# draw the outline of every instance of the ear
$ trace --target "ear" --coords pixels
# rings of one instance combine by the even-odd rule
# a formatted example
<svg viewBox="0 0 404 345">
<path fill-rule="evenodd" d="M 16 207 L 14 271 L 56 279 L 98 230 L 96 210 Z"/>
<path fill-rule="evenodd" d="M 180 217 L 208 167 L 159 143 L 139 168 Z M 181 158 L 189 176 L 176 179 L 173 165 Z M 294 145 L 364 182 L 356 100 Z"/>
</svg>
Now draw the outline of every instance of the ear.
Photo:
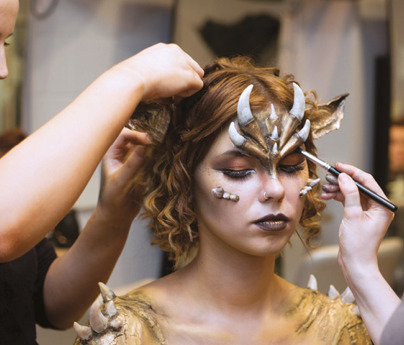
<svg viewBox="0 0 404 345">
<path fill-rule="evenodd" d="M 326 134 L 334 130 L 339 129 L 344 113 L 345 100 L 349 93 L 335 97 L 326 103 L 317 105 L 321 111 L 316 112 L 317 115 L 311 115 L 309 119 L 311 123 L 311 130 L 313 139 L 317 139 Z"/>
</svg>

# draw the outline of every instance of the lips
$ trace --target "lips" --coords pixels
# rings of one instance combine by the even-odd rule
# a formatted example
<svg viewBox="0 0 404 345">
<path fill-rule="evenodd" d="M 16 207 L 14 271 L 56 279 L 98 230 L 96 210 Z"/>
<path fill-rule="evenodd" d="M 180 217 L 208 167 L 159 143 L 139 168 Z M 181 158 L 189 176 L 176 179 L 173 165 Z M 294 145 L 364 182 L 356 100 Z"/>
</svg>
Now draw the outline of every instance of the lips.
<svg viewBox="0 0 404 345">
<path fill-rule="evenodd" d="M 256 225 L 261 229 L 265 231 L 279 231 L 285 229 L 289 221 L 289 218 L 285 216 L 286 215 L 280 213 L 276 215 L 272 214 L 268 215 L 257 220 L 253 223 Z"/>
</svg>

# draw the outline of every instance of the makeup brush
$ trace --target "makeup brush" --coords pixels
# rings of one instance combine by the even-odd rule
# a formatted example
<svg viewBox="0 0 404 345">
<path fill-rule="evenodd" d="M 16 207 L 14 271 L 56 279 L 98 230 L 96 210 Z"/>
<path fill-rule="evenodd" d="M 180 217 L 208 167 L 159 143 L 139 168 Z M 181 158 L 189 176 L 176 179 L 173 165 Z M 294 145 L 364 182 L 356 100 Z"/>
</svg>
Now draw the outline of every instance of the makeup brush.
<svg viewBox="0 0 404 345">
<path fill-rule="evenodd" d="M 358 188 L 360 192 L 377 202 L 391 211 L 394 212 L 397 210 L 397 206 L 392 203 L 388 200 L 367 188 L 358 182 L 354 180 L 354 181 Z M 306 151 L 299 148 L 298 152 L 305 156 L 305 157 L 311 161 L 324 169 L 336 177 L 338 177 L 341 172 L 333 166 L 315 156 L 311 154 Z"/>
</svg>

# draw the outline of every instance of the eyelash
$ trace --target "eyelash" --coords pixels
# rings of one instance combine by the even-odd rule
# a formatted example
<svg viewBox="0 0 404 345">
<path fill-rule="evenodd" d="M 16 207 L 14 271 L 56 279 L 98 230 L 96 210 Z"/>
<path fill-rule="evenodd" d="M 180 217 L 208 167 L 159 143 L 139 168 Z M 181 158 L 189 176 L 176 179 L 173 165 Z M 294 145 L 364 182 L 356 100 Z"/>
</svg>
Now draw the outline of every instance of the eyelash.
<svg viewBox="0 0 404 345">
<path fill-rule="evenodd" d="M 299 171 L 303 170 L 304 168 L 302 163 L 295 165 L 280 165 L 279 168 L 282 171 L 288 174 L 293 174 L 298 172 Z"/>
<path fill-rule="evenodd" d="M 248 178 L 251 174 L 255 173 L 256 172 L 252 169 L 237 170 L 227 169 L 223 169 L 222 171 L 224 175 L 228 176 L 227 177 L 241 181 Z"/>
<path fill-rule="evenodd" d="M 4 46 L 6 47 L 10 46 L 10 43 L 6 42 L 4 42 Z"/>
<path fill-rule="evenodd" d="M 242 181 L 248 178 L 251 174 L 255 173 L 255 170 L 251 169 L 236 170 L 230 169 L 223 169 L 222 172 L 223 174 L 232 179 L 236 179 L 240 181 Z M 287 174 L 294 174 L 304 169 L 303 162 L 296 165 L 280 165 L 278 169 Z"/>
</svg>

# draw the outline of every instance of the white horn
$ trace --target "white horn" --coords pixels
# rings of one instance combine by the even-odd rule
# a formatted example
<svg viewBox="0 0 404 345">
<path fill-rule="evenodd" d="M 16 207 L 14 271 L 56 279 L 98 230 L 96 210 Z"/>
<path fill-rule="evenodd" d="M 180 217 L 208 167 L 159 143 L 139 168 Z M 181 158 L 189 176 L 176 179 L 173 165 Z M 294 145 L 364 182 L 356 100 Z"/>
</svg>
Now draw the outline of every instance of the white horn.
<svg viewBox="0 0 404 345">
<path fill-rule="evenodd" d="M 91 327 L 95 332 L 100 333 L 104 331 L 107 328 L 108 324 L 108 319 L 102 314 L 98 300 L 96 300 L 92 305 L 90 308 L 89 315 L 89 320 Z"/>
<path fill-rule="evenodd" d="M 348 286 L 345 291 L 341 294 L 341 300 L 342 302 L 347 304 L 351 304 L 355 302 L 355 298 L 352 292 Z"/>
<path fill-rule="evenodd" d="M 104 302 L 107 302 L 115 298 L 116 296 L 114 292 L 107 286 L 104 283 L 100 282 L 98 284 L 100 289 L 102 298 Z"/>
<path fill-rule="evenodd" d="M 79 323 L 75 322 L 74 321 L 73 327 L 78 337 L 83 340 L 89 340 L 92 336 L 92 332 L 90 327 L 81 325 Z"/>
<path fill-rule="evenodd" d="M 318 286 L 317 281 L 314 275 L 310 274 L 309 280 L 307 286 L 309 289 L 313 290 L 317 290 Z"/>
<path fill-rule="evenodd" d="M 278 130 L 276 125 L 273 130 L 271 135 L 271 139 L 275 140 L 279 139 Z"/>
<path fill-rule="evenodd" d="M 310 188 L 311 187 L 312 187 L 319 183 L 321 179 L 319 178 L 309 181 Z"/>
<path fill-rule="evenodd" d="M 252 83 L 243 91 L 239 99 L 237 108 L 238 118 L 239 123 L 243 126 L 247 124 L 253 120 L 254 118 L 250 108 L 249 98 L 253 87 Z"/>
<path fill-rule="evenodd" d="M 289 113 L 294 116 L 300 120 L 302 119 L 304 115 L 305 105 L 305 97 L 303 92 L 299 86 L 295 83 L 293 83 L 294 93 L 294 103 L 292 108 Z"/>
<path fill-rule="evenodd" d="M 306 141 L 310 132 L 310 122 L 307 118 L 304 127 L 298 132 L 298 136 L 303 140 L 304 143 Z"/>
<path fill-rule="evenodd" d="M 278 116 L 277 115 L 274 107 L 272 103 L 271 105 L 270 120 L 272 121 L 276 121 Z"/>
<path fill-rule="evenodd" d="M 106 312 L 107 314 L 110 318 L 116 315 L 118 312 L 114 304 L 113 300 L 109 301 L 106 308 Z"/>
<path fill-rule="evenodd" d="M 335 299 L 340 295 L 337 289 L 332 285 L 330 285 L 328 293 L 328 297 L 331 299 Z"/>
<path fill-rule="evenodd" d="M 236 147 L 240 147 L 244 145 L 245 139 L 242 135 L 239 134 L 235 126 L 234 122 L 231 122 L 229 128 L 229 135 L 231 140 Z"/>
</svg>

